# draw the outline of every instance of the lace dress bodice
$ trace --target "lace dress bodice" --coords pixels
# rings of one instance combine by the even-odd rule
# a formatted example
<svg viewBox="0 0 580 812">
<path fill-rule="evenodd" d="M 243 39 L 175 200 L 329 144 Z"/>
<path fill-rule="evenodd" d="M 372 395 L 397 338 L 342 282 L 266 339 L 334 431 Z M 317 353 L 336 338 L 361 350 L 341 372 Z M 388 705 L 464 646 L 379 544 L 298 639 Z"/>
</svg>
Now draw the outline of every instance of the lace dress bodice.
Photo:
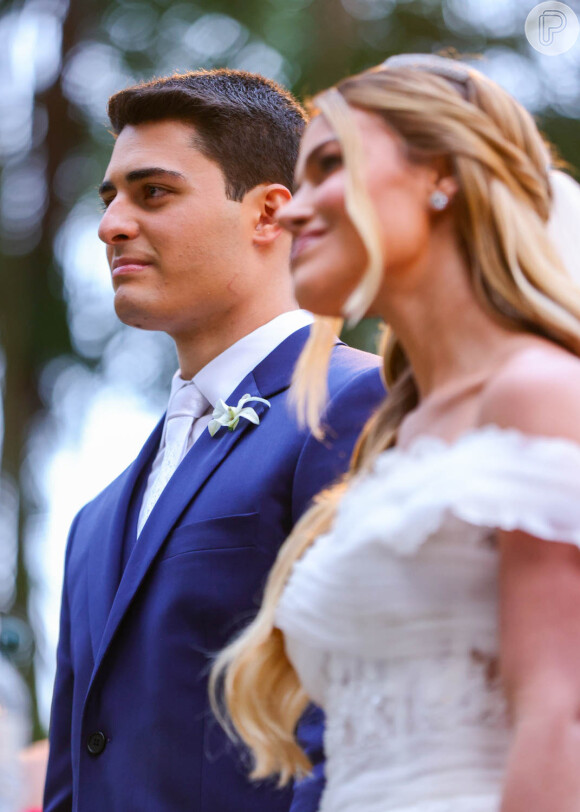
<svg viewBox="0 0 580 812">
<path fill-rule="evenodd" d="M 468 432 L 452 445 L 431 437 L 420 437 L 406 450 L 391 449 L 380 456 L 372 473 L 354 483 L 341 502 L 332 530 L 318 539 L 294 567 L 277 610 L 276 622 L 285 634 L 287 651 L 310 697 L 324 708 L 327 720 L 325 737 L 327 785 L 322 801 L 321 812 L 498 812 L 510 729 L 498 675 L 497 586 L 498 556 L 494 531 L 520 529 L 542 539 L 580 545 L 580 447 L 566 440 L 528 436 L 491 426 Z"/>
</svg>

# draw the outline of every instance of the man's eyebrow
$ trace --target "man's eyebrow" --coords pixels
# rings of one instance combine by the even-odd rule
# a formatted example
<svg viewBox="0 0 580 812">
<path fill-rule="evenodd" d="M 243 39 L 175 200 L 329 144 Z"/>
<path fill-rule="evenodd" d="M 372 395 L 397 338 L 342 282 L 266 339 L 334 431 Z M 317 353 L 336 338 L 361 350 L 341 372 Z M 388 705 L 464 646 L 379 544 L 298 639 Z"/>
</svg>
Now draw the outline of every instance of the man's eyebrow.
<svg viewBox="0 0 580 812">
<path fill-rule="evenodd" d="M 134 170 L 128 173 L 125 177 L 126 182 L 131 183 L 137 182 L 149 178 L 158 178 L 167 177 L 181 180 L 185 180 L 185 176 L 181 173 L 175 170 L 166 169 L 161 167 L 145 167 L 145 168 Z M 105 180 L 99 187 L 98 192 L 100 196 L 112 192 L 116 191 L 116 187 L 111 181 Z"/>
<path fill-rule="evenodd" d="M 113 192 L 117 189 L 112 182 L 104 180 L 97 189 L 99 196 L 103 197 L 106 193 Z"/>
<path fill-rule="evenodd" d="M 160 167 L 149 167 L 141 169 L 130 171 L 126 176 L 126 182 L 134 182 L 149 178 L 150 177 L 163 177 L 163 176 L 185 180 L 185 176 L 181 173 L 175 170 L 171 170 Z"/>
</svg>

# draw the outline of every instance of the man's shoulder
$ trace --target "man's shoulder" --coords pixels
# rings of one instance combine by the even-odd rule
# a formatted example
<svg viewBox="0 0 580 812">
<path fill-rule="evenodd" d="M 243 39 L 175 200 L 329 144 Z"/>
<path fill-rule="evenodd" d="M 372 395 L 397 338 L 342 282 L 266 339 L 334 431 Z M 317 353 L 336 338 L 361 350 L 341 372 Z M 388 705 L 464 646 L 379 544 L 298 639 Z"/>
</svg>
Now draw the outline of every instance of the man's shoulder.
<svg viewBox="0 0 580 812">
<path fill-rule="evenodd" d="M 337 343 L 333 349 L 331 357 L 331 368 L 338 368 L 356 374 L 356 372 L 366 369 L 380 369 L 382 362 L 382 358 L 378 355 L 349 346 L 341 341 Z"/>
<path fill-rule="evenodd" d="M 377 355 L 351 347 L 343 343 L 339 343 L 334 348 L 330 359 L 328 379 L 329 394 L 331 397 L 344 387 L 353 384 L 356 380 L 357 385 L 371 387 L 384 396 L 384 386 L 381 375 L 382 359 Z"/>
</svg>

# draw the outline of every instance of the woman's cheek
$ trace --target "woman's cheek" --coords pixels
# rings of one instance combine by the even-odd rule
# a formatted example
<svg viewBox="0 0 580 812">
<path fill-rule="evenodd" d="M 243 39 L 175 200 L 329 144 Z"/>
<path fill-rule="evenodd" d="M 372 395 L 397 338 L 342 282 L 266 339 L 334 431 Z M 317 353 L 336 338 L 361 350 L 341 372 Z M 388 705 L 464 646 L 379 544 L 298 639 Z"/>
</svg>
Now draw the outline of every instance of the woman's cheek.
<svg viewBox="0 0 580 812">
<path fill-rule="evenodd" d="M 296 298 L 301 307 L 311 310 L 322 315 L 341 316 L 344 304 L 361 279 L 366 265 L 366 254 L 356 235 L 347 235 L 328 234 L 318 248 L 307 260 L 297 263 L 293 273 L 293 280 Z"/>
</svg>

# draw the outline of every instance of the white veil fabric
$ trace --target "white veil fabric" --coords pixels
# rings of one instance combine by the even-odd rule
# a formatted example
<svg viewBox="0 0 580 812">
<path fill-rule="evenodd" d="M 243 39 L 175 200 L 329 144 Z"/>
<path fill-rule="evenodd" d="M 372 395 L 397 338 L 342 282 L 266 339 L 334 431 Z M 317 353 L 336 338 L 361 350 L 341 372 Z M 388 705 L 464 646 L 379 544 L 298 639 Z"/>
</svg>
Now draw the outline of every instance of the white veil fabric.
<svg viewBox="0 0 580 812">
<path fill-rule="evenodd" d="M 580 286 L 580 185 L 569 175 L 559 170 L 552 169 L 549 174 L 553 195 L 552 211 L 547 226 L 548 232 L 569 275 Z"/>
</svg>

